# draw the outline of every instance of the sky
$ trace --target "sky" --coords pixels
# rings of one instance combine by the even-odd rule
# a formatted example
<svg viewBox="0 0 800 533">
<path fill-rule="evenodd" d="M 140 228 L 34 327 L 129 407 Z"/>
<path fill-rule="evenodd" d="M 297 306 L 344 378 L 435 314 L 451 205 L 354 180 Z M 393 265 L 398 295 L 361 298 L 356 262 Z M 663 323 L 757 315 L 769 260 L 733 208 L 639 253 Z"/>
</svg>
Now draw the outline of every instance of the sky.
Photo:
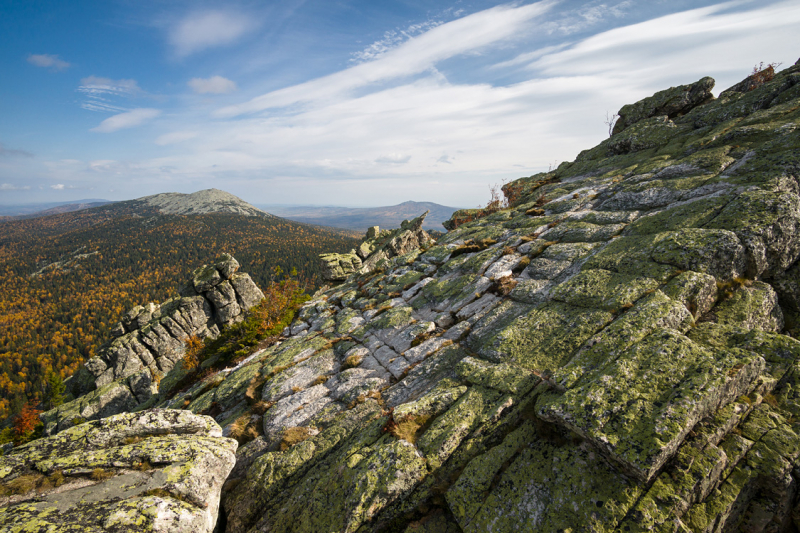
<svg viewBox="0 0 800 533">
<path fill-rule="evenodd" d="M 715 95 L 744 78 L 760 63 L 794 64 L 800 55 L 800 1 L 558 0 L 504 2 L 485 0 L 285 0 L 279 1 L 33 0 L 0 0 L 0 205 L 97 199 L 124 200 L 165 192 L 191 192 L 215 186 L 256 204 L 378 206 L 413 200 L 472 208 L 489 201 L 491 186 L 552 168 L 608 137 L 607 119 L 620 108 L 665 88 L 712 76 L 716 79 Z"/>
</svg>

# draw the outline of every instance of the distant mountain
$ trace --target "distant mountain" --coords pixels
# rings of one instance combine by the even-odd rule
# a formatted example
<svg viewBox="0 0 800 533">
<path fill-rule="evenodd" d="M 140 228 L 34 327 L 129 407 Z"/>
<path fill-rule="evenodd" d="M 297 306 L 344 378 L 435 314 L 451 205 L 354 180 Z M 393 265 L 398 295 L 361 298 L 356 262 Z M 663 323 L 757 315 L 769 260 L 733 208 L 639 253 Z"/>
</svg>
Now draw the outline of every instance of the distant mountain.
<svg viewBox="0 0 800 533">
<path fill-rule="evenodd" d="M 149 196 L 130 201 L 131 202 L 142 202 L 157 209 L 160 214 L 190 215 L 216 213 L 229 213 L 250 216 L 271 216 L 230 193 L 213 188 L 189 194 L 175 193 L 166 193 Z"/>
<path fill-rule="evenodd" d="M 30 216 L 28 217 L 44 216 L 61 212 L 69 212 L 108 204 L 113 202 L 103 199 L 83 199 L 66 202 L 57 202 L 39 203 L 16 205 L 0 205 L 0 217 L 11 217 Z"/>
<path fill-rule="evenodd" d="M 293 220 L 312 224 L 364 231 L 368 228 L 375 225 L 385 228 L 394 228 L 399 227 L 402 221 L 414 218 L 426 211 L 430 211 L 423 225 L 424 229 L 442 230 L 442 222 L 446 221 L 458 208 L 445 206 L 430 202 L 421 202 L 407 201 L 397 205 L 369 208 L 353 208 L 330 206 L 287 206 L 258 204 L 260 208 L 274 215 Z"/>
</svg>

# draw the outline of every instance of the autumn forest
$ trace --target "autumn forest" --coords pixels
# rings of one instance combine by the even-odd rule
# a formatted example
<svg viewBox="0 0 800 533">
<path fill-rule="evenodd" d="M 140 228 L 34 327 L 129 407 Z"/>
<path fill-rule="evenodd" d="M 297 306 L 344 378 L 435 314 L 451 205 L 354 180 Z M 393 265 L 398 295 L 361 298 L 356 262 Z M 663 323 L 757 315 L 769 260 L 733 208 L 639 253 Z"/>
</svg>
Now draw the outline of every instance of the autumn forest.
<svg viewBox="0 0 800 533">
<path fill-rule="evenodd" d="M 96 353 L 123 312 L 135 305 L 162 301 L 175 293 L 191 271 L 204 263 L 211 263 L 223 252 L 231 253 L 262 288 L 275 276 L 275 266 L 288 273 L 295 267 L 300 275 L 315 279 L 319 275 L 318 254 L 352 249 L 358 241 L 353 234 L 294 222 L 275 217 L 247 217 L 239 215 L 213 214 L 182 216 L 101 207 L 94 209 L 33 219 L 0 222 L 0 276 L 3 281 L 0 293 L 0 420 L 19 412 L 27 402 L 40 400 L 46 392 L 48 376 L 54 373 L 64 379 L 72 374 L 81 363 Z"/>
</svg>

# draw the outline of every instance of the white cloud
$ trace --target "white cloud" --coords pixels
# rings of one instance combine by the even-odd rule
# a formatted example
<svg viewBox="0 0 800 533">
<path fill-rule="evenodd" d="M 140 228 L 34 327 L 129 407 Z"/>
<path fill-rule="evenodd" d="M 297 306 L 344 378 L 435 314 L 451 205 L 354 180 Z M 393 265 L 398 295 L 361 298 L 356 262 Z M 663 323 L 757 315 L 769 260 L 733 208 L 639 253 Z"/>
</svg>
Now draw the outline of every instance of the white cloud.
<svg viewBox="0 0 800 533">
<path fill-rule="evenodd" d="M 137 126 L 158 116 L 162 111 L 150 108 L 138 108 L 126 112 L 115 115 L 104 120 L 96 127 L 91 129 L 91 131 L 106 133 L 114 132 L 126 128 Z"/>
<path fill-rule="evenodd" d="M 29 190 L 31 186 L 19 186 L 12 184 L 7 183 L 4 183 L 0 184 L 0 190 L 7 191 L 14 191 Z"/>
<path fill-rule="evenodd" d="M 200 78 L 193 78 L 186 83 L 193 89 L 195 93 L 201 94 L 205 94 L 209 93 L 214 94 L 223 94 L 232 92 L 237 89 L 236 83 L 230 80 L 220 76 L 214 76 L 208 79 Z"/>
<path fill-rule="evenodd" d="M 375 163 L 392 164 L 404 164 L 409 162 L 411 158 L 411 155 L 405 154 L 391 153 L 393 154 L 382 155 L 375 159 Z"/>
<path fill-rule="evenodd" d="M 374 42 L 362 50 L 352 54 L 351 62 L 361 62 L 374 60 L 384 55 L 389 51 L 402 43 L 415 36 L 424 33 L 429 30 L 442 24 L 444 22 L 437 20 L 431 20 L 411 25 L 405 29 L 401 30 L 392 30 L 385 32 L 383 38 Z"/>
<path fill-rule="evenodd" d="M 68 68 L 72 65 L 70 63 L 59 59 L 58 55 L 42 54 L 30 54 L 27 58 L 28 62 L 36 66 L 44 68 L 50 68 L 54 70 L 63 70 Z"/>
<path fill-rule="evenodd" d="M 255 21 L 245 14 L 232 11 L 212 10 L 192 13 L 179 22 L 170 33 L 169 39 L 178 57 L 184 57 L 211 47 L 231 44 L 256 27 Z"/>
<path fill-rule="evenodd" d="M 256 112 L 275 107 L 282 107 L 301 102 L 341 98 L 342 93 L 378 82 L 421 73 L 432 68 L 438 62 L 515 37 L 532 19 L 545 13 L 554 5 L 554 1 L 546 0 L 533 4 L 516 7 L 505 5 L 478 12 L 436 27 L 421 35 L 412 38 L 373 61 L 362 63 L 339 72 L 291 87 L 271 92 L 239 105 L 229 106 L 217 111 L 216 116 L 227 117 Z"/>
<path fill-rule="evenodd" d="M 734 1 L 672 14 L 643 22 L 610 30 L 590 37 L 565 50 L 542 57 L 530 64 L 530 68 L 541 75 L 553 77 L 568 75 L 577 72 L 593 75 L 604 73 L 620 79 L 628 79 L 642 86 L 654 87 L 679 74 L 684 79 L 683 83 L 694 81 L 711 70 L 728 71 L 735 77 L 747 63 L 754 64 L 766 57 L 768 61 L 781 60 L 774 55 L 786 51 L 794 54 L 792 42 L 798 43 L 796 28 L 800 23 L 800 9 L 795 1 L 786 1 L 745 11 L 728 11 L 748 3 Z M 717 82 L 727 84 L 740 79 L 723 80 L 718 77 Z M 718 85 L 717 90 L 726 88 Z"/>
<path fill-rule="evenodd" d="M 51 185 L 50 188 L 56 190 L 61 190 L 65 189 L 65 185 L 63 184 L 54 184 L 56 185 Z"/>
<path fill-rule="evenodd" d="M 195 131 L 177 131 L 162 135 L 155 139 L 155 144 L 163 146 L 174 144 L 186 141 L 196 137 L 199 134 Z"/>
</svg>

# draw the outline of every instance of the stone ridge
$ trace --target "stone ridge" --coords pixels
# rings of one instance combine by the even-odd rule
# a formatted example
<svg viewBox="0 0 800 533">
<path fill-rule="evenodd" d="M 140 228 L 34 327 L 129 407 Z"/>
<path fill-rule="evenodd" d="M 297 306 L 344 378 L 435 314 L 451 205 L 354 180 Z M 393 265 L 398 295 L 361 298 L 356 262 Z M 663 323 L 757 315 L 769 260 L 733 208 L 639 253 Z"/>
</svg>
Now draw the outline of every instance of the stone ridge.
<svg viewBox="0 0 800 533">
<path fill-rule="evenodd" d="M 327 281 L 342 281 L 355 272 L 366 274 L 371 272 L 392 258 L 403 255 L 430 244 L 434 241 L 422 227 L 429 210 L 412 220 L 404 220 L 399 228 L 392 230 L 381 230 L 378 225 L 368 229 L 364 239 L 358 247 L 345 254 L 329 253 L 320 255 L 320 261 L 323 279 Z"/>
<path fill-rule="evenodd" d="M 242 200 L 236 196 L 221 190 L 211 188 L 190 194 L 174 193 L 164 193 L 136 199 L 158 209 L 161 214 L 184 215 L 215 213 L 230 213 L 248 216 L 256 216 L 267 217 L 272 216 Z"/>
<path fill-rule="evenodd" d="M 222 258 L 216 265 L 199 267 L 191 275 L 188 283 L 180 289 L 180 295 L 161 303 L 134 307 L 112 328 L 113 340 L 101 348 L 99 354 L 91 359 L 67 382 L 68 390 L 78 398 L 41 415 L 45 428 L 45 434 L 52 434 L 72 426 L 74 420 L 93 420 L 136 409 L 154 399 L 161 379 L 168 376 L 185 352 L 185 340 L 191 336 L 215 338 L 222 328 L 242 320 L 246 311 L 260 302 L 264 295 L 247 274 L 237 272 L 239 264 L 230 254 L 222 254 Z"/>
<path fill-rule="evenodd" d="M 38 440 L 17 448 L 0 460 L 0 528 L 4 531 L 63 531 L 100 532 L 118 531 L 210 533 L 216 524 L 219 498 L 223 483 L 235 462 L 236 441 L 221 437 L 220 427 L 210 418 L 181 411 L 152 410 L 145 413 L 123 414 L 75 426 L 55 436 Z"/>
<path fill-rule="evenodd" d="M 555 170 L 505 184 L 511 207 L 468 222 L 455 221 L 440 240 L 379 261 L 370 272 L 355 271 L 305 304 L 280 342 L 156 405 L 210 415 L 242 444 L 222 494 L 220 528 L 230 533 L 338 532 L 467 533 L 526 531 L 657 532 L 791 532 L 800 528 L 800 341 L 800 262 L 800 62 L 784 71 L 739 84 L 709 102 L 680 86 L 627 107 L 624 129 Z"/>
<path fill-rule="evenodd" d="M 210 381 L 183 394 L 179 404 L 199 413 L 222 404 L 221 425 L 252 412 L 241 400 L 254 391 L 263 435 L 241 447 L 223 502 L 228 532 L 395 531 L 401 532 L 612 531 L 793 531 L 800 514 L 795 470 L 800 454 L 797 389 L 800 378 L 800 343 L 787 333 L 797 328 L 797 259 L 800 254 L 800 134 L 800 67 L 795 65 L 750 92 L 731 92 L 712 102 L 703 94 L 714 82 L 701 79 L 698 92 L 677 87 L 682 96 L 672 116 L 664 110 L 676 101 L 668 92 L 628 107 L 623 130 L 554 171 L 511 182 L 504 189 L 515 205 L 481 219 L 458 225 L 435 244 L 388 260 L 372 273 L 355 272 L 305 306 L 283 343 L 259 353 L 216 385 Z"/>
</svg>

